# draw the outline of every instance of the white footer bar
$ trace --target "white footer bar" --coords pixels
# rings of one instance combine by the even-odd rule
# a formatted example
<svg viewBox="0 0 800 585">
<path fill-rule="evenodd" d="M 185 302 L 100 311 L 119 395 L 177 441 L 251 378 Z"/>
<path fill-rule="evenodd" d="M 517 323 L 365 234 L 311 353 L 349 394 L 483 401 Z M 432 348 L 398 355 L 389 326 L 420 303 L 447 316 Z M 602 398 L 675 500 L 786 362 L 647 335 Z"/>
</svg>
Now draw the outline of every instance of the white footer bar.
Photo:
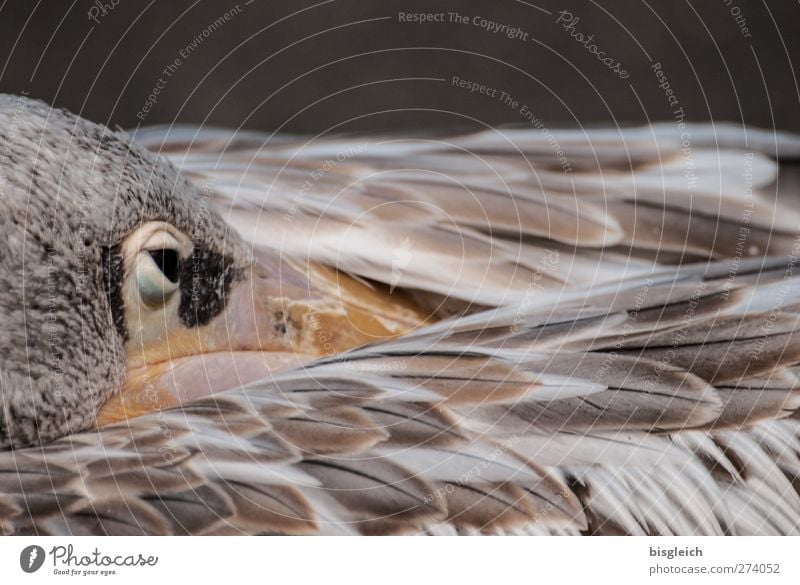
<svg viewBox="0 0 800 585">
<path fill-rule="evenodd" d="M 98 582 L 120 584 L 173 579 L 177 585 L 185 585 L 187 578 L 218 579 L 218 585 L 240 585 L 254 578 L 263 583 L 317 583 L 351 585 L 407 585 L 429 583 L 499 585 L 507 583 L 539 583 L 557 579 L 569 582 L 657 583 L 800 583 L 800 537 L 656 538 L 637 537 L 597 538 L 488 537 L 297 538 L 281 537 L 244 538 L 234 537 L 56 537 L 0 537 L 0 583 Z"/>
</svg>

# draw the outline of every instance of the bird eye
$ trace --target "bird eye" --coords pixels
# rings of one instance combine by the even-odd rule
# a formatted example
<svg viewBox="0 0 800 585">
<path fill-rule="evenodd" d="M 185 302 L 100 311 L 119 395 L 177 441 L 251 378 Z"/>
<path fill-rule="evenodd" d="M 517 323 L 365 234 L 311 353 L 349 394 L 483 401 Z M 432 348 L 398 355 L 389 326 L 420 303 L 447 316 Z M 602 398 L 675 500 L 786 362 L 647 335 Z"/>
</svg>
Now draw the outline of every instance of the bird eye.
<svg viewBox="0 0 800 585">
<path fill-rule="evenodd" d="M 132 258 L 128 281 L 130 294 L 138 296 L 137 302 L 152 309 L 164 307 L 178 289 L 183 263 L 189 256 L 191 251 L 191 241 L 182 233 L 164 222 L 155 222 L 145 225 L 132 235 L 130 240 L 126 243 Z"/>
</svg>

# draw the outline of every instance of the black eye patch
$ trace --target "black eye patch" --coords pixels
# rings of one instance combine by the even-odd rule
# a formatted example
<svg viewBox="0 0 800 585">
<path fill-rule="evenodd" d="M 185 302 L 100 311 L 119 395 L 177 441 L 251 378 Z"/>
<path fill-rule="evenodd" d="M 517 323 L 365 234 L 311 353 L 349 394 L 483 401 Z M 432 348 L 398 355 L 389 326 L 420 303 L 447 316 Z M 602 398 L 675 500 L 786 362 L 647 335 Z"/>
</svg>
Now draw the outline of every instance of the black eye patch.
<svg viewBox="0 0 800 585">
<path fill-rule="evenodd" d="M 228 293 L 233 282 L 242 278 L 240 270 L 235 267 L 232 259 L 195 243 L 191 257 L 180 263 L 180 280 L 181 298 L 179 308 L 179 317 L 184 326 L 191 327 L 204 325 L 221 313 L 225 306 Z"/>
<path fill-rule="evenodd" d="M 177 250 L 172 249 L 161 249 L 157 250 L 150 250 L 149 254 L 167 279 L 174 283 L 178 283 L 180 270 L 180 261 Z"/>
</svg>

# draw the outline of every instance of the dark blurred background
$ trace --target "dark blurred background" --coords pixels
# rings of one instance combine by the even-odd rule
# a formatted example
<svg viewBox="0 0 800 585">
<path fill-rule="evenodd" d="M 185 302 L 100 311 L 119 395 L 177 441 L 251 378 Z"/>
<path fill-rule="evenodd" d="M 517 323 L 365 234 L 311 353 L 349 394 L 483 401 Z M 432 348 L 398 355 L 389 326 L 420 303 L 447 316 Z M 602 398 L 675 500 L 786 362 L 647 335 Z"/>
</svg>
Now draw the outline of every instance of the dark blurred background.
<svg viewBox="0 0 800 585">
<path fill-rule="evenodd" d="M 11 1 L 0 6 L 0 90 L 38 97 L 98 121 L 126 127 L 175 121 L 300 132 L 336 131 L 524 122 L 529 112 L 550 127 L 667 120 L 731 120 L 800 132 L 800 94 L 794 65 L 800 57 L 800 3 L 745 0 L 551 1 L 547 0 L 447 1 L 260 0 L 216 1 L 57 0 Z M 453 77 L 487 87 L 482 93 L 454 84 Z M 437 15 L 432 22 L 400 22 L 421 13 Z"/>
</svg>

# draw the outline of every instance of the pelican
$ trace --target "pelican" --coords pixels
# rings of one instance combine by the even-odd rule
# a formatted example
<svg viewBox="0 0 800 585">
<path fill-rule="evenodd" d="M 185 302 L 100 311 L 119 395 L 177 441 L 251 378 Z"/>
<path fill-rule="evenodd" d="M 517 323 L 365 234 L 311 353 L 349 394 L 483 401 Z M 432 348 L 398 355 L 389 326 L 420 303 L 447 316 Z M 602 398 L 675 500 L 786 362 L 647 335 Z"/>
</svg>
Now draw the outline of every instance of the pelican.
<svg viewBox="0 0 800 585">
<path fill-rule="evenodd" d="M 657 125 L 641 128 L 550 131 L 488 128 L 461 135 L 295 136 L 195 127 L 143 128 L 130 136 L 28 98 L 0 96 L 0 534 L 800 534 L 800 340 L 799 215 L 785 196 L 796 188 L 789 159 L 800 157 L 800 140 L 792 135 L 724 125 Z"/>
</svg>

